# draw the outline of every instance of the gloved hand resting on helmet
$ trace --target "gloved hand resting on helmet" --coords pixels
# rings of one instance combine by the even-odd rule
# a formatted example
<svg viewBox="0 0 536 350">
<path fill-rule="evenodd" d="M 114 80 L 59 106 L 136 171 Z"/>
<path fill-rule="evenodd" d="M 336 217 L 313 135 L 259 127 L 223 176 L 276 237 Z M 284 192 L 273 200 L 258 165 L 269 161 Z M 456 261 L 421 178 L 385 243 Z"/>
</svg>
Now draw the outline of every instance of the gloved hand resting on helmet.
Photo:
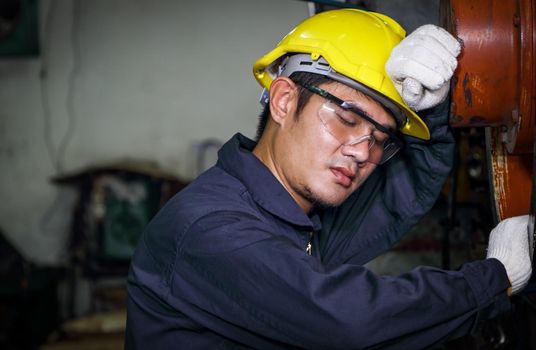
<svg viewBox="0 0 536 350">
<path fill-rule="evenodd" d="M 512 295 L 523 289 L 527 284 L 530 278 L 532 270 L 531 261 L 531 257 L 528 228 L 529 216 L 525 215 L 510 218 L 503 220 L 492 230 L 490 234 L 487 254 L 487 258 L 497 258 L 505 267 L 507 274 L 512 286 Z"/>
<path fill-rule="evenodd" d="M 457 65 L 457 58 L 461 49 L 459 42 L 444 29 L 428 23 L 418 28 L 404 39 L 392 50 L 385 67 L 387 72 L 405 103 L 415 111 L 431 108 L 442 102 L 448 94 L 450 80 Z"/>
</svg>

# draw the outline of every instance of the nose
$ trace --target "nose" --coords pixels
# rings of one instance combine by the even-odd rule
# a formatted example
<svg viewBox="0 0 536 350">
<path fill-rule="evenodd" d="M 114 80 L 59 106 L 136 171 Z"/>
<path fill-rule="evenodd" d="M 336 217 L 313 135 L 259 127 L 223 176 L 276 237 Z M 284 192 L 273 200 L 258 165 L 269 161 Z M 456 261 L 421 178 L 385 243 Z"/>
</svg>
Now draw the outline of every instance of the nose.
<svg viewBox="0 0 536 350">
<path fill-rule="evenodd" d="M 356 142 L 349 144 L 342 145 L 341 151 L 343 155 L 353 157 L 357 163 L 365 163 L 369 159 L 370 153 L 370 140 L 368 136 L 367 138 L 363 138 Z"/>
</svg>

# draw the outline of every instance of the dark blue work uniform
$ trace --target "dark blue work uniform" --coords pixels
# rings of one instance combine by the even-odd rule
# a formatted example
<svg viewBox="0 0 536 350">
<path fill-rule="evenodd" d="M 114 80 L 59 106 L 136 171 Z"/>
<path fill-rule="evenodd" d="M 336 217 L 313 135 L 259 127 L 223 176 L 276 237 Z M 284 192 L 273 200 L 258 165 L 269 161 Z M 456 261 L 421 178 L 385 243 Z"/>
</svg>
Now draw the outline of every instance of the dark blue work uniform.
<svg viewBox="0 0 536 350">
<path fill-rule="evenodd" d="M 128 312 L 125 349 L 362 349 L 366 348 L 403 349 L 430 348 L 452 336 L 468 333 L 480 319 L 492 317 L 510 306 L 505 291 L 509 284 L 504 268 L 499 261 L 492 259 L 465 264 L 459 271 L 446 271 L 424 266 L 397 277 L 377 276 L 362 266 L 393 245 L 434 203 L 450 168 L 453 141 L 445 122 L 446 114 L 444 105 L 426 120 L 432 132 L 432 142 L 425 142 L 409 138 L 404 153 L 377 169 L 360 189 L 339 208 L 307 216 L 267 168 L 251 152 L 254 142 L 240 135 L 235 136 L 220 149 L 218 163 L 167 203 L 148 226 L 133 257 L 128 282 Z"/>
</svg>

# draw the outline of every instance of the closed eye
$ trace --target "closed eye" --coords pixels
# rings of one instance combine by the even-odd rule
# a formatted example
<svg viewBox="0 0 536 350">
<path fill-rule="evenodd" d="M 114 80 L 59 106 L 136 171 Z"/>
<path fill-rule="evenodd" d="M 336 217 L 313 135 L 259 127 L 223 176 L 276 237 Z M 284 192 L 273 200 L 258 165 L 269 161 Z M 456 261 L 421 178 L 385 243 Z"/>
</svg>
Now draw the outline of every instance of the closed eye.
<svg viewBox="0 0 536 350">
<path fill-rule="evenodd" d="M 375 129 L 372 134 L 372 135 L 376 141 L 380 144 L 382 144 L 389 139 L 389 135 L 383 132 L 376 129 Z"/>
<path fill-rule="evenodd" d="M 349 117 L 342 114 L 337 113 L 337 116 L 340 122 L 347 126 L 352 127 L 356 126 L 357 124 L 357 122 L 355 118 Z"/>
<path fill-rule="evenodd" d="M 340 122 L 347 126 L 353 127 L 358 126 L 362 124 L 362 119 L 357 116 L 352 112 L 344 109 L 337 106 L 337 107 L 333 109 L 333 110 L 337 117 Z"/>
</svg>

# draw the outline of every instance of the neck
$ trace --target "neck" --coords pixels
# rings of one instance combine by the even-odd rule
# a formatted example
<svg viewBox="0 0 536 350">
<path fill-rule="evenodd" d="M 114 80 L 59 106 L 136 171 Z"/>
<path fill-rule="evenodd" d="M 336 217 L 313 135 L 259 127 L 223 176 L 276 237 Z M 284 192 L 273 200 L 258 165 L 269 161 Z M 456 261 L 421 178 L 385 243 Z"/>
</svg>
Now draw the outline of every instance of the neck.
<svg viewBox="0 0 536 350">
<path fill-rule="evenodd" d="M 312 204 L 304 198 L 298 195 L 287 182 L 282 169 L 278 165 L 276 148 L 274 140 L 275 139 L 267 137 L 263 134 L 256 147 L 254 148 L 253 153 L 271 172 L 306 214 L 310 213 L 312 209 Z"/>
</svg>

